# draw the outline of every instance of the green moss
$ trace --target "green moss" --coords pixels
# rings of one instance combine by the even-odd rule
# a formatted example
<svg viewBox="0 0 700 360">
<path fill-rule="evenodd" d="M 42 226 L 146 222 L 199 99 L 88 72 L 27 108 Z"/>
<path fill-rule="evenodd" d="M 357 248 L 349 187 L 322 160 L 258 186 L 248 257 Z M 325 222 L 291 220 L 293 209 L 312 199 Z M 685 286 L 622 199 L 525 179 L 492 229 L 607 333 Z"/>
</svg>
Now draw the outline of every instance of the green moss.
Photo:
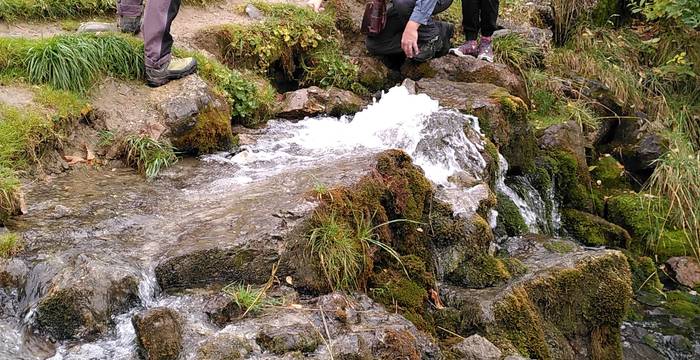
<svg viewBox="0 0 700 360">
<path fill-rule="evenodd" d="M 661 261 L 674 256 L 683 256 L 691 253 L 687 246 L 686 234 L 681 229 L 674 229 L 672 221 L 667 217 L 668 211 L 663 209 L 668 207 L 665 199 L 655 198 L 633 193 L 614 196 L 608 200 L 606 218 L 628 230 L 635 240 L 632 249 L 639 254 L 649 253 L 658 256 Z M 656 230 L 662 228 L 661 224 L 665 224 L 667 230 L 660 233 Z"/>
<path fill-rule="evenodd" d="M 672 300 L 665 303 L 664 306 L 668 311 L 674 315 L 682 318 L 691 319 L 695 318 L 700 316 L 700 306 L 691 302 L 683 300 Z"/>
<path fill-rule="evenodd" d="M 230 117 L 228 113 L 223 113 L 215 108 L 210 106 L 196 117 L 197 121 L 195 127 L 182 136 L 173 141 L 174 146 L 181 151 L 185 151 L 197 154 L 204 154 L 213 152 L 219 150 L 226 150 L 231 148 L 233 140 Z"/>
<path fill-rule="evenodd" d="M 546 342 L 543 322 L 537 310 L 529 298 L 527 293 L 522 288 L 516 288 L 513 292 L 495 306 L 494 311 L 498 328 L 496 333 L 509 341 L 517 350 L 521 355 L 533 358 L 546 359 L 550 358 L 550 353 Z"/>
<path fill-rule="evenodd" d="M 591 171 L 591 175 L 594 181 L 600 181 L 599 187 L 600 185 L 604 191 L 609 192 L 612 190 L 627 190 L 631 188 L 631 185 L 624 168 L 614 157 L 608 155 L 600 158 L 598 160 L 593 166 Z"/>
<path fill-rule="evenodd" d="M 528 230 L 528 228 L 518 208 L 512 200 L 507 196 L 499 192 L 497 195 L 497 205 L 495 209 L 498 213 L 498 224 L 496 230 L 497 232 L 502 231 L 508 236 L 516 236 L 525 234 Z"/>
<path fill-rule="evenodd" d="M 506 264 L 503 260 L 483 253 L 465 261 L 453 272 L 447 276 L 447 280 L 462 287 L 471 288 L 483 288 L 495 286 L 505 283 L 511 277 Z"/>
<path fill-rule="evenodd" d="M 535 137 L 527 118 L 528 107 L 522 99 L 508 94 L 497 94 L 501 109 L 506 120 L 510 127 L 509 143 L 501 148 L 501 152 L 508 160 L 510 168 L 514 171 L 529 172 L 534 166 L 534 160 L 537 154 L 538 150 Z"/>
<path fill-rule="evenodd" d="M 549 251 L 558 253 L 563 254 L 572 252 L 575 248 L 575 244 L 565 240 L 552 239 L 547 241 L 542 245 Z"/>
<path fill-rule="evenodd" d="M 622 248 L 629 248 L 632 239 L 625 229 L 617 225 L 608 222 L 603 219 L 591 214 L 571 209 L 564 209 L 562 213 L 562 224 L 572 237 L 586 245 L 591 246 L 602 246 Z"/>
<path fill-rule="evenodd" d="M 593 204 L 590 193 L 585 185 L 580 181 L 579 166 L 574 156 L 566 152 L 560 151 L 555 151 L 541 155 L 536 161 L 537 167 L 530 172 L 533 179 L 533 183 L 544 199 L 548 198 L 548 192 L 551 188 L 550 186 L 554 183 L 555 195 L 556 201 L 563 207 L 589 212 L 593 210 Z"/>
<path fill-rule="evenodd" d="M 85 295 L 75 290 L 70 289 L 66 290 L 62 290 L 44 299 L 38 304 L 36 321 L 39 328 L 44 332 L 57 340 L 65 340 L 77 337 L 81 328 L 85 323 L 81 307 L 85 300 Z"/>
<path fill-rule="evenodd" d="M 425 288 L 408 278 L 400 271 L 392 269 L 384 269 L 378 273 L 373 275 L 370 279 L 370 295 L 376 301 L 383 304 L 389 309 L 393 309 L 398 306 L 405 310 L 414 312 L 422 312 L 424 303 L 427 299 L 427 292 Z"/>
<path fill-rule="evenodd" d="M 657 294 L 661 292 L 663 286 L 660 281 L 654 261 L 648 257 L 632 255 L 632 253 L 626 252 L 627 257 L 632 276 L 632 286 L 635 293 L 642 291 L 649 292 L 653 294 Z"/>
</svg>

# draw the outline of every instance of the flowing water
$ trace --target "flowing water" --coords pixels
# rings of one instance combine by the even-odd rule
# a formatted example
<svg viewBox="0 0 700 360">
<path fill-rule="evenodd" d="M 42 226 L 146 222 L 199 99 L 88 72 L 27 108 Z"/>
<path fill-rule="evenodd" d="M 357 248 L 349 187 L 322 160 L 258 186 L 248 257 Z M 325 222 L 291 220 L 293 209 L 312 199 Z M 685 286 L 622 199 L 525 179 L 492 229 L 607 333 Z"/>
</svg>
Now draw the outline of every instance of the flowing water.
<svg viewBox="0 0 700 360">
<path fill-rule="evenodd" d="M 271 223 L 271 212 L 300 213 L 313 208 L 313 202 L 305 196 L 314 186 L 344 184 L 364 174 L 374 155 L 382 150 L 398 148 L 408 152 L 435 185 L 439 197 L 452 204 L 456 213 L 468 215 L 489 195 L 487 164 L 482 154 L 484 146 L 476 118 L 440 108 L 437 102 L 424 95 L 411 95 L 404 87 L 395 87 L 383 96 L 381 100 L 351 117 L 336 118 L 324 117 L 306 119 L 298 122 L 272 121 L 252 145 L 243 147 L 241 152 L 209 155 L 199 160 L 186 160 L 169 169 L 155 183 L 147 183 L 127 170 L 77 173 L 57 178 L 50 184 L 29 186 L 30 213 L 15 224 L 16 230 L 22 232 L 30 255 L 25 259 L 30 269 L 22 294 L 3 294 L 14 307 L 1 312 L 0 329 L 4 334 L 0 346 L 0 358 L 41 358 L 53 355 L 53 359 L 135 359 L 135 333 L 130 318 L 142 309 L 163 306 L 175 309 L 185 318 L 186 350 L 189 357 L 199 341 L 219 331 L 208 323 L 202 311 L 204 297 L 196 294 L 174 296 L 159 294 L 153 268 L 160 260 L 226 242 L 235 243 L 258 241 L 260 233 L 274 233 L 276 224 Z M 64 285 L 77 279 L 91 286 L 118 276 L 139 277 L 139 306 L 113 318 L 113 329 L 98 339 L 89 343 L 67 342 L 59 344 L 55 350 L 31 331 L 37 304 L 50 286 Z M 501 173 L 497 188 L 514 200 L 533 233 L 540 230 L 542 200 L 534 201 L 534 195 L 523 198 L 505 183 L 506 160 L 500 158 Z M 489 220 L 494 226 L 496 213 L 492 213 Z M 272 236 L 270 247 L 279 247 Z"/>
</svg>

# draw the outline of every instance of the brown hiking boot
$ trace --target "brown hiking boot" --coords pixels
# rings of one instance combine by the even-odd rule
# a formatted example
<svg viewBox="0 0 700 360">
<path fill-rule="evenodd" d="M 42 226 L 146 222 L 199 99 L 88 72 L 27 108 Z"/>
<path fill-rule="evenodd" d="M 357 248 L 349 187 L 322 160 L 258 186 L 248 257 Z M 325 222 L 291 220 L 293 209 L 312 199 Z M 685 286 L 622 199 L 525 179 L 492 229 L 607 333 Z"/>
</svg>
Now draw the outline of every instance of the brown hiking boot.
<svg viewBox="0 0 700 360">
<path fill-rule="evenodd" d="M 188 57 L 190 58 L 177 59 L 173 59 L 168 63 L 159 69 L 146 67 L 145 76 L 147 85 L 153 87 L 158 87 L 164 85 L 172 80 L 179 79 L 195 72 L 198 64 L 194 58 Z"/>
</svg>

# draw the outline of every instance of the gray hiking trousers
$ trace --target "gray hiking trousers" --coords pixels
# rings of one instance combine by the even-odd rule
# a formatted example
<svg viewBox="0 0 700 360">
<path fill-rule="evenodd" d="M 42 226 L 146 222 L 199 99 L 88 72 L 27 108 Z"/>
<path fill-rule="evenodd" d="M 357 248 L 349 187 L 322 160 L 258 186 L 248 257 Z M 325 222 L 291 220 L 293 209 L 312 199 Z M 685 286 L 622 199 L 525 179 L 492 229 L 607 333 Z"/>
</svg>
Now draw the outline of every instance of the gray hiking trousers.
<svg viewBox="0 0 700 360">
<path fill-rule="evenodd" d="M 149 68 L 160 68 L 170 61 L 173 39 L 170 33 L 170 28 L 173 21 L 177 15 L 181 4 L 181 0 L 147 0 L 145 10 L 143 10 L 143 0 L 119 0 L 117 11 L 120 16 L 135 17 L 141 16 L 143 11 L 143 19 L 142 32 L 144 40 L 145 59 L 145 66 Z"/>
</svg>

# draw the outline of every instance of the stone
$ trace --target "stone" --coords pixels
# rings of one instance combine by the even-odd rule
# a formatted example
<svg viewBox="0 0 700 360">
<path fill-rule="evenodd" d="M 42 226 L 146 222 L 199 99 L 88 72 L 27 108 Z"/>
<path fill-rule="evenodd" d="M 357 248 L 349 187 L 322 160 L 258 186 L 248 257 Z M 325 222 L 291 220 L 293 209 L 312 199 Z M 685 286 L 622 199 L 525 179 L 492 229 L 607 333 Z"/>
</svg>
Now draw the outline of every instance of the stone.
<svg viewBox="0 0 700 360">
<path fill-rule="evenodd" d="M 621 358 L 622 354 L 620 328 L 632 298 L 631 275 L 627 259 L 622 252 L 611 250 L 588 251 L 577 247 L 566 253 L 548 250 L 536 238 L 519 238 L 517 242 L 528 242 L 527 246 L 518 246 L 517 258 L 526 270 L 523 275 L 512 279 L 508 284 L 484 289 L 466 289 L 445 285 L 441 285 L 441 296 L 446 306 L 459 309 L 462 304 L 475 304 L 465 316 L 482 319 L 479 329 L 491 334 L 497 334 L 502 348 L 526 349 L 530 358 L 570 358 L 606 356 Z M 504 244 L 503 249 L 509 249 L 508 245 Z"/>
<path fill-rule="evenodd" d="M 493 344 L 485 338 L 477 334 L 475 334 L 463 340 L 452 347 L 451 351 L 460 357 L 460 359 L 467 360 L 500 360 L 502 355 L 501 351 Z"/>
<path fill-rule="evenodd" d="M 232 360 L 245 359 L 253 352 L 251 343 L 246 339 L 237 335 L 228 333 L 217 333 L 204 341 L 197 350 L 196 360 Z"/>
<path fill-rule="evenodd" d="M 594 247 L 599 246 L 622 248 L 628 249 L 631 245 L 632 239 L 628 232 L 620 226 L 609 222 L 595 215 L 572 209 L 564 209 L 562 213 L 562 224 L 571 236 L 585 245 Z"/>
<path fill-rule="evenodd" d="M 571 154 L 575 157 L 579 170 L 579 175 L 584 179 L 584 183 L 590 183 L 590 177 L 588 167 L 586 160 L 586 139 L 578 123 L 572 120 L 564 123 L 552 125 L 544 130 L 543 134 L 539 137 L 538 142 L 540 148 L 547 151 L 565 151 Z"/>
<path fill-rule="evenodd" d="M 675 279 L 681 284 L 690 288 L 694 288 L 700 285 L 700 265 L 695 258 L 688 256 L 682 257 L 674 257 L 667 260 L 667 264 L 671 269 Z"/>
<path fill-rule="evenodd" d="M 174 360 L 178 358 L 182 348 L 182 331 L 180 321 L 177 314 L 172 310 L 168 308 L 154 308 L 148 310 L 144 313 L 135 315 L 132 319 L 136 335 L 139 351 L 145 360 Z"/>
<path fill-rule="evenodd" d="M 116 23 L 94 22 L 87 22 L 81 24 L 77 30 L 78 33 L 92 33 L 113 32 L 120 32 L 119 28 Z"/>
<path fill-rule="evenodd" d="M 139 279 L 136 271 L 121 264 L 86 254 L 75 255 L 65 254 L 39 264 L 30 271 L 26 288 L 29 293 L 39 298 L 37 305 L 33 327 L 57 340 L 64 340 L 82 338 L 95 338 L 107 330 L 112 321 L 112 317 L 126 311 L 139 303 L 138 288 Z M 45 293 L 37 293 L 37 289 L 45 289 Z"/>
<path fill-rule="evenodd" d="M 334 88 L 323 89 L 314 86 L 307 88 L 285 93 L 283 97 L 281 109 L 277 114 L 278 117 L 288 119 L 301 119 L 308 116 L 313 116 L 323 114 L 327 114 L 333 116 L 356 113 L 364 104 L 363 100 L 350 91 Z"/>
<path fill-rule="evenodd" d="M 390 71 L 381 61 L 374 57 L 368 56 L 357 56 L 352 58 L 352 61 L 361 69 L 358 74 L 358 82 L 366 87 L 368 90 L 373 91 L 381 90 L 390 84 Z"/>
<path fill-rule="evenodd" d="M 11 259 L 0 259 L 0 288 L 4 287 L 9 288 L 23 288 L 26 280 L 29 270 L 26 264 L 22 260 L 13 258 Z"/>
<path fill-rule="evenodd" d="M 195 127 L 197 121 L 196 115 L 203 111 L 207 106 L 215 100 L 207 83 L 198 76 L 188 76 L 178 81 L 171 82 L 159 88 L 160 90 L 153 93 L 153 98 L 156 108 L 165 115 L 165 124 L 172 136 L 180 136 Z"/>
<path fill-rule="evenodd" d="M 304 353 L 314 352 L 318 346 L 322 343 L 319 332 L 313 326 L 297 324 L 290 326 L 277 326 L 279 327 L 268 326 L 264 327 L 256 337 L 256 342 L 265 350 L 281 356 L 286 353 L 297 351 Z"/>
<path fill-rule="evenodd" d="M 454 109 L 467 114 L 475 115 L 478 119 L 481 130 L 486 134 L 504 157 L 508 160 L 510 174 L 516 174 L 521 173 L 533 166 L 533 160 L 537 151 L 537 145 L 532 127 L 527 118 L 527 105 L 519 98 L 509 94 L 506 89 L 490 84 L 456 82 L 447 80 L 431 79 L 422 79 L 417 82 L 417 91 L 428 95 L 432 98 L 438 100 L 441 106 Z"/>
<path fill-rule="evenodd" d="M 212 323 L 220 327 L 224 327 L 226 324 L 231 322 L 236 317 L 242 314 L 240 308 L 230 296 L 222 293 L 217 293 L 207 300 L 204 307 L 204 312 Z"/>
<path fill-rule="evenodd" d="M 523 99 L 528 99 L 524 83 L 521 77 L 512 72 L 506 65 L 502 64 L 478 60 L 472 57 L 461 58 L 456 56 L 444 56 L 425 63 L 419 64 L 408 62 L 402 67 L 402 75 L 415 80 L 419 80 L 425 78 L 432 78 L 457 82 L 490 84 L 504 88 L 510 93 Z"/>
<path fill-rule="evenodd" d="M 252 4 L 247 4 L 245 7 L 245 11 L 246 13 L 251 19 L 256 20 L 261 20 L 265 17 L 264 16 L 263 12 L 261 11 L 256 7 Z"/>
</svg>

